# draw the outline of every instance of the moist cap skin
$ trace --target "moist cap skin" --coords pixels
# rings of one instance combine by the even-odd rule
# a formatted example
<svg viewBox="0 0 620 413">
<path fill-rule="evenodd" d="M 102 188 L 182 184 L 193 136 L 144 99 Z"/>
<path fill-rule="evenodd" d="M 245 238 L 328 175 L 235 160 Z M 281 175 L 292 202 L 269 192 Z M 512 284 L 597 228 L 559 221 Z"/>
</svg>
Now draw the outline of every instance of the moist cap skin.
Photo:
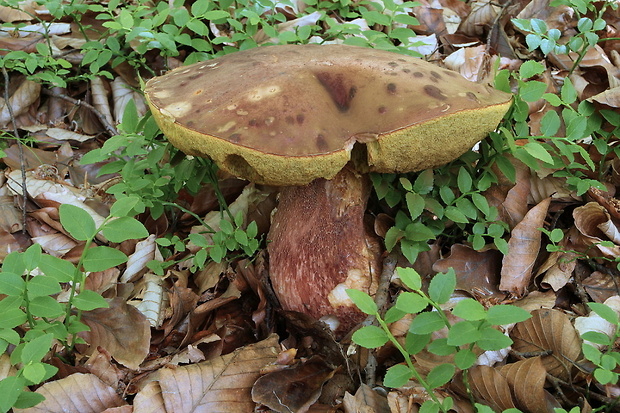
<svg viewBox="0 0 620 413">
<path fill-rule="evenodd" d="M 211 157 L 223 170 L 254 182 L 275 185 L 303 185 L 320 177 L 331 179 L 350 159 L 354 146 L 358 147 L 355 161 L 361 170 L 381 172 L 406 172 L 439 166 L 459 156 L 495 128 L 511 104 L 511 96 L 485 85 L 469 82 L 455 72 L 441 68 L 420 59 L 380 50 L 342 45 L 283 45 L 262 47 L 234 53 L 174 70 L 148 81 L 145 92 L 156 120 L 173 145 L 191 155 Z"/>
</svg>

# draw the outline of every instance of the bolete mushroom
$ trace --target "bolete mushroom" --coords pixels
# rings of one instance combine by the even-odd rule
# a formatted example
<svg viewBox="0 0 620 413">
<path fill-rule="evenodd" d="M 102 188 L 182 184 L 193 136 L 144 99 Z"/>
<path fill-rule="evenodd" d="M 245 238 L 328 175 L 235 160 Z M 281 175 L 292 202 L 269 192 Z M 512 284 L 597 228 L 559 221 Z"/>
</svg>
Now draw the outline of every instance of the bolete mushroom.
<svg viewBox="0 0 620 413">
<path fill-rule="evenodd" d="M 369 189 L 367 181 L 361 177 L 368 172 L 407 172 L 440 166 L 458 157 L 495 128 L 511 104 L 511 96 L 485 85 L 469 82 L 456 73 L 415 58 L 390 52 L 344 45 L 288 45 L 263 47 L 239 52 L 177 69 L 147 82 L 146 95 L 155 119 L 172 144 L 188 154 L 211 157 L 224 171 L 257 183 L 284 186 L 268 237 L 271 282 L 284 309 L 305 312 L 317 318 L 334 315 L 340 320 L 339 332 L 344 332 L 363 318 L 344 294 L 345 288 L 358 288 L 373 294 L 376 287 L 377 256 L 375 240 L 365 234 L 364 215 Z"/>
</svg>

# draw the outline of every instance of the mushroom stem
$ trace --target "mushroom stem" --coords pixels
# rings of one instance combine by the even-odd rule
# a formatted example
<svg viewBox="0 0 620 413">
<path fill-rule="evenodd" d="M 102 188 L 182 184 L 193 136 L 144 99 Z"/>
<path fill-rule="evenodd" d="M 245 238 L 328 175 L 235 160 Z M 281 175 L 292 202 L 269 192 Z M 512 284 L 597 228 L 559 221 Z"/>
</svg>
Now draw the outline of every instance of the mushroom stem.
<svg viewBox="0 0 620 413">
<path fill-rule="evenodd" d="M 366 317 L 349 300 L 345 290 L 349 288 L 359 289 L 373 296 L 377 288 L 381 251 L 380 243 L 364 220 L 366 207 L 370 192 L 370 182 L 367 175 L 362 175 L 347 167 L 337 174 L 332 180 L 318 179 L 305 186 L 283 188 L 280 195 L 278 208 L 274 215 L 268 238 L 268 249 L 270 260 L 270 276 L 273 288 L 284 310 L 303 312 L 319 319 L 332 316 L 338 320 L 337 335 L 343 334 Z"/>
</svg>

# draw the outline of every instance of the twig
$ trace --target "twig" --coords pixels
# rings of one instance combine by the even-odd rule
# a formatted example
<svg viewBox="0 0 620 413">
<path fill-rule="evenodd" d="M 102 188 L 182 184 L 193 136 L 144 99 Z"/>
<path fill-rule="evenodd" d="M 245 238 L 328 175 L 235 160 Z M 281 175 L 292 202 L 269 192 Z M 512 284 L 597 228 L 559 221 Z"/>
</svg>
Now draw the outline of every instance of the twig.
<svg viewBox="0 0 620 413">
<path fill-rule="evenodd" d="M 64 94 L 60 94 L 47 89 L 43 89 L 42 93 L 49 96 L 59 98 L 69 102 L 77 106 L 80 106 L 88 109 L 94 113 L 102 124 L 108 133 L 112 136 L 119 134 L 114 125 L 110 124 L 103 114 L 91 105 L 83 101 L 72 98 Z"/>
<path fill-rule="evenodd" d="M 18 147 L 21 174 L 22 178 L 21 187 L 22 185 L 22 232 L 26 235 L 27 205 L 27 200 L 28 196 L 26 184 L 26 179 L 25 160 L 24 156 L 23 145 L 20 140 L 13 109 L 9 99 L 9 76 L 6 67 L 2 66 L 2 71 L 4 78 L 5 85 L 4 90 L 4 97 L 5 101 L 13 127 L 13 131 Z"/>
</svg>

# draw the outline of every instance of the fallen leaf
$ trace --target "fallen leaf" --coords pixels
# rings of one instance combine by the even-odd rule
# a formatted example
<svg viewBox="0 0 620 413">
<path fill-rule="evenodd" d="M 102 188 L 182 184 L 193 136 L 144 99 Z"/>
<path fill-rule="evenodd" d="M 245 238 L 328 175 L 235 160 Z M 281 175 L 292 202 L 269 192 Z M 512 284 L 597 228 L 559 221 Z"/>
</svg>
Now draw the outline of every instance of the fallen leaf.
<svg viewBox="0 0 620 413">
<path fill-rule="evenodd" d="M 134 400 L 134 411 L 141 412 L 179 413 L 183 412 L 236 413 L 245 413 L 254 411 L 255 405 L 251 398 L 251 388 L 259 376 L 262 368 L 276 360 L 279 351 L 278 338 L 275 334 L 265 340 L 240 348 L 229 354 L 204 362 L 173 368 L 162 369 L 154 374 L 156 379 L 139 392 Z M 141 393 L 146 392 L 148 397 Z"/>
<path fill-rule="evenodd" d="M 321 394 L 322 385 L 333 376 L 335 371 L 320 357 L 315 356 L 298 365 L 269 373 L 259 378 L 255 383 L 252 389 L 252 400 L 280 413 L 286 413 L 290 412 L 303 413 L 307 412 L 311 405 L 316 402 Z"/>
<path fill-rule="evenodd" d="M 501 281 L 499 287 L 500 290 L 508 292 L 517 297 L 520 297 L 524 295 L 530 282 L 534 265 L 539 253 L 541 241 L 541 232 L 537 229 L 543 227 L 548 208 L 550 204 L 551 198 L 547 198 L 535 206 L 527 213 L 522 221 L 514 227 L 511 233 L 511 237 L 508 243 L 509 249 L 508 254 L 503 258 L 501 273 Z"/>
<path fill-rule="evenodd" d="M 561 379 L 570 381 L 574 367 L 572 363 L 578 359 L 581 352 L 581 340 L 567 315 L 561 311 L 549 309 L 542 309 L 531 312 L 532 318 L 516 324 L 510 335 L 513 340 L 513 350 L 519 353 L 530 353 L 535 354 L 545 351 L 551 351 L 549 355 L 542 356 L 541 360 L 548 374 Z"/>
<path fill-rule="evenodd" d="M 104 348 L 120 363 L 132 369 L 137 369 L 148 354 L 151 335 L 150 326 L 145 316 L 134 307 L 126 303 L 123 298 L 118 297 L 109 301 L 109 308 L 101 308 L 90 311 L 82 312 L 82 322 L 90 327 L 90 331 L 78 334 L 90 345 L 90 349 L 82 351 L 86 354 L 90 354 L 98 347 Z"/>
<path fill-rule="evenodd" d="M 75 373 L 65 378 L 49 382 L 42 385 L 36 392 L 44 396 L 45 400 L 36 406 L 18 411 L 22 413 L 63 413 L 68 412 L 91 413 L 100 413 L 108 408 L 121 406 L 126 404 L 113 388 L 104 383 L 96 376 L 92 374 Z"/>
</svg>

